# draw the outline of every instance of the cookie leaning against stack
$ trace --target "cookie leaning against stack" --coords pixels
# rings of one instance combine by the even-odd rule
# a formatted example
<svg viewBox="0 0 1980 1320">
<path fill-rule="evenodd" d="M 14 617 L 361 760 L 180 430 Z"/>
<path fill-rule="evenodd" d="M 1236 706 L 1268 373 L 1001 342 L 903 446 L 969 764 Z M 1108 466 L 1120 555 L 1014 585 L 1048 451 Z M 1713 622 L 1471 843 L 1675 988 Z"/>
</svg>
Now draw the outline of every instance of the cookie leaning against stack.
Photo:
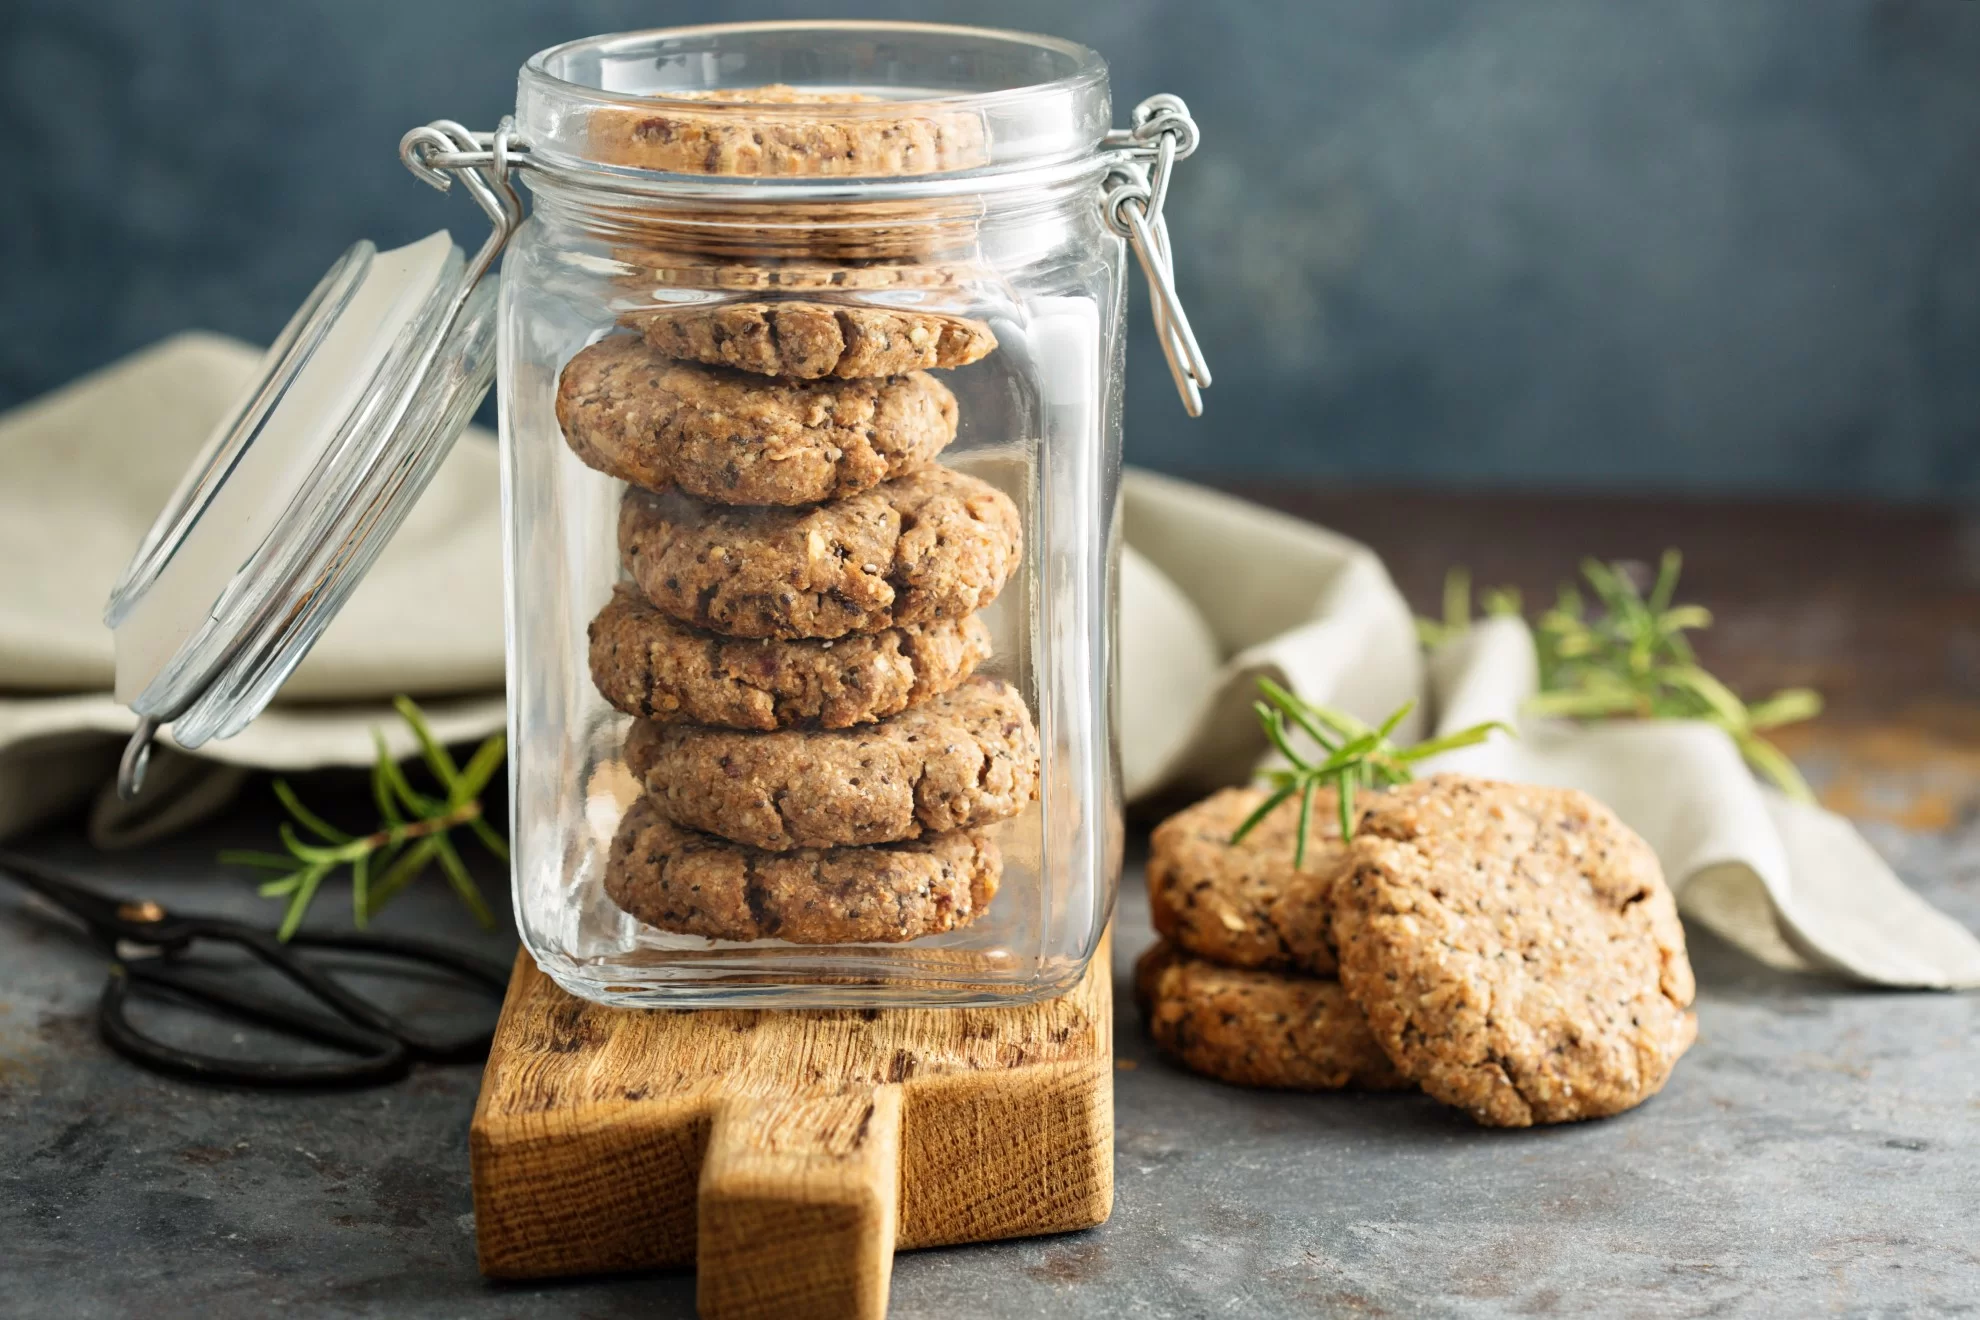
<svg viewBox="0 0 1980 1320">
<path fill-rule="evenodd" d="M 935 461 L 957 432 L 956 398 L 927 371 L 976 360 L 996 346 L 988 327 L 956 316 L 785 300 L 641 313 L 634 334 L 611 335 L 574 355 L 560 377 L 556 409 L 567 443 L 584 463 L 625 481 L 618 540 L 627 575 L 589 629 L 592 680 L 610 703 L 635 717 L 623 755 L 646 791 L 623 818 L 606 868 L 605 893 L 646 925 L 728 941 L 774 938 L 809 944 L 913 940 L 977 920 L 996 891 L 1003 865 L 990 827 L 1021 813 L 1038 794 L 1040 741 L 1021 696 L 1007 684 L 973 674 L 990 653 L 990 632 L 975 615 L 998 595 L 1021 561 L 1021 521 L 1008 495 Z"/>
<path fill-rule="evenodd" d="M 1400 1079 L 1492 1126 L 1523 1126 L 1613 1115 L 1655 1095 L 1695 1035 L 1692 977 L 1672 896 L 1648 847 L 1601 804 L 1579 792 L 1444 776 L 1366 797 L 1351 845 L 1316 827 L 1304 873 L 1289 864 L 1297 806 L 1289 802 L 1237 846 L 1227 843 L 1233 828 L 1264 799 L 1262 791 L 1229 789 L 1173 817 L 1157 830 L 1149 868 L 1151 903 L 1165 941 L 1144 957 L 1139 977 L 1156 1043 L 1195 1070 L 1243 1084 L 1326 1089 L 1391 1085 L 1365 1052 L 1375 1045 Z"/>
</svg>

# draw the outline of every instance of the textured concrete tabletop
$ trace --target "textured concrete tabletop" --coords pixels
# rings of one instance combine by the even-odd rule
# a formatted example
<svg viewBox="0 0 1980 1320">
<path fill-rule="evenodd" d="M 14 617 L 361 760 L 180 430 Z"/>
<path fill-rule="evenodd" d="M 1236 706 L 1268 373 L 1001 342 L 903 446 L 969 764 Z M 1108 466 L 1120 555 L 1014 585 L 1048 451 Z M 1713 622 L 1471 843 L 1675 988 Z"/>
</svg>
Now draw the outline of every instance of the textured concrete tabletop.
<svg viewBox="0 0 1980 1320">
<path fill-rule="evenodd" d="M 1141 1033 L 1121 975 L 1148 936 L 1138 871 L 1125 884 L 1117 939 L 1118 1193 L 1110 1224 L 1065 1237 L 905 1254 L 895 1264 L 894 1316 L 1686 1315 L 1923 1315 L 1971 1313 L 1980 1294 L 1980 997 L 1882 993 L 1768 972 L 1708 937 L 1694 936 L 1702 1032 L 1664 1093 L 1636 1112 L 1605 1122 L 1530 1132 L 1487 1132 L 1422 1097 L 1285 1095 L 1240 1091 L 1182 1073 L 1156 1057 Z M 0 1316 L 31 1318 L 178 1316 L 605 1317 L 692 1314 L 692 1277 L 668 1274 L 527 1286 L 485 1284 L 475 1273 L 465 1137 L 478 1079 L 475 1067 L 428 1067 L 393 1087 L 353 1094 L 263 1094 L 196 1088 L 138 1072 L 100 1045 L 91 1018 L 103 966 L 88 947 L 0 885 Z M 218 877 L 208 861 L 218 847 L 262 845 L 275 827 L 259 783 L 229 819 L 139 858 L 97 858 L 71 833 L 39 839 L 32 847 L 110 885 L 186 908 L 271 916 L 242 880 Z M 1980 820 L 1928 835 L 1871 827 L 1901 872 L 1963 921 L 1980 926 Z M 472 927 L 437 882 L 408 893 L 384 924 L 466 935 Z M 513 939 L 501 931 L 481 938 L 491 954 Z M 346 896 L 326 890 L 326 916 Z"/>
</svg>

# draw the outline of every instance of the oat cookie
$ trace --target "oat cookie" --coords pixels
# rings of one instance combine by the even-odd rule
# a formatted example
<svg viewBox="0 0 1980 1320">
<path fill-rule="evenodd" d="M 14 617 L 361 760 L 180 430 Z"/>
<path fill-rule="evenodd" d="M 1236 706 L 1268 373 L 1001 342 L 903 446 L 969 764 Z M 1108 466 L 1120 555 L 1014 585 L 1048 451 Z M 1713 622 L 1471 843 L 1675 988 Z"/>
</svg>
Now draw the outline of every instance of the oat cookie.
<svg viewBox="0 0 1980 1320">
<path fill-rule="evenodd" d="M 709 505 L 675 493 L 628 492 L 620 510 L 619 543 L 623 562 L 650 602 L 682 622 L 733 637 L 834 638 L 908 624 L 953 620 L 983 608 L 995 598 L 1020 562 L 1022 534 L 1018 510 L 1009 497 L 982 480 L 938 466 L 842 500 L 803 508 L 739 508 Z"/>
<path fill-rule="evenodd" d="M 643 797 L 629 808 L 613 843 L 603 882 L 607 895 L 634 918 L 663 930 L 721 940 L 779 939 L 801 944 L 903 942 L 959 928 L 980 917 L 996 892 L 1003 865 L 996 843 L 981 832 L 962 831 L 891 846 L 767 853 L 674 826 Z"/>
<path fill-rule="evenodd" d="M 1268 796 L 1267 790 L 1244 787 L 1223 790 L 1165 820 L 1153 833 L 1146 872 L 1153 924 L 1164 937 L 1190 953 L 1235 967 L 1301 971 L 1332 976 L 1337 965 L 1329 939 L 1328 887 L 1345 854 L 1340 838 L 1335 793 L 1326 789 L 1316 791 L 1305 868 L 1295 872 L 1293 859 L 1298 820 L 1298 801 L 1285 801 L 1238 844 L 1230 844 L 1231 835 Z"/>
<path fill-rule="evenodd" d="M 791 300 L 686 305 L 629 313 L 624 322 L 642 333 L 652 349 L 666 357 L 728 367 L 757 374 L 805 379 L 885 376 L 932 368 L 951 368 L 976 362 L 994 350 L 998 341 L 982 321 L 925 310 Z"/>
<path fill-rule="evenodd" d="M 556 404 L 559 425 L 574 452 L 591 467 L 651 491 L 677 487 L 703 500 L 743 505 L 798 505 L 843 497 L 926 467 L 955 436 L 958 409 L 952 392 L 926 372 L 840 381 L 763 380 L 725 369 L 678 362 L 664 357 L 633 336 L 615 334 L 579 351 L 562 370 Z"/>
<path fill-rule="evenodd" d="M 1188 955 L 1170 944 L 1158 942 L 1136 962 L 1136 987 L 1144 1018 L 1157 1045 L 1192 1070 L 1237 1085 L 1312 1090 L 1406 1088 L 1408 1084 L 1376 1043 L 1360 1010 L 1348 999 L 1337 980 L 1232 968 Z"/>
<path fill-rule="evenodd" d="M 907 176 L 966 169 L 987 163 L 988 149 L 983 119 L 973 112 L 887 100 L 858 92 L 834 92 L 775 84 L 753 88 L 666 92 L 648 106 L 595 109 L 587 126 L 591 155 L 604 163 L 670 172 L 756 177 L 824 176 L 857 177 Z M 740 113 L 730 108 L 701 110 L 680 103 L 697 101 L 767 107 L 760 113 Z"/>
<path fill-rule="evenodd" d="M 1333 893 L 1333 924 L 1343 986 L 1366 1013 L 1375 1037 L 1404 1073 L 1430 1094 L 1492 1126 L 1522 1126 L 1602 1116 L 1628 1109 L 1657 1091 L 1694 1037 L 1693 979 L 1675 906 L 1651 849 L 1600 803 L 1580 792 L 1442 776 L 1371 797 Z"/>
<path fill-rule="evenodd" d="M 950 689 L 968 677 L 991 652 L 990 630 L 975 616 L 897 627 L 831 641 L 726 638 L 684 626 L 653 607 L 634 589 L 622 584 L 589 628 L 591 674 L 598 691 L 619 710 L 651 720 L 764 731 L 794 727 L 841 729 L 881 719 Z"/>
<path fill-rule="evenodd" d="M 669 202 L 667 209 L 624 214 L 617 257 L 627 248 L 655 249 L 745 265 L 764 263 L 861 262 L 928 263 L 981 270 L 981 200 L 964 195 L 882 200 L 867 196 L 820 201 L 790 201 L 767 195 L 761 198 L 729 196 L 716 200 L 683 197 Z"/>
<path fill-rule="evenodd" d="M 980 677 L 877 724 L 836 732 L 801 730 L 749 733 L 687 725 L 635 724 L 624 757 L 663 815 L 686 827 L 772 851 L 885 843 L 994 824 L 1019 814 L 1038 795 L 1039 739 L 1021 696 L 1007 683 Z"/>
<path fill-rule="evenodd" d="M 763 256 L 742 260 L 725 260 L 709 253 L 675 248 L 626 246 L 613 249 L 613 257 L 627 269 L 614 282 L 631 288 L 709 290 L 745 293 L 869 292 L 903 290 L 950 292 L 987 276 L 982 267 L 967 261 L 951 262 Z"/>
</svg>

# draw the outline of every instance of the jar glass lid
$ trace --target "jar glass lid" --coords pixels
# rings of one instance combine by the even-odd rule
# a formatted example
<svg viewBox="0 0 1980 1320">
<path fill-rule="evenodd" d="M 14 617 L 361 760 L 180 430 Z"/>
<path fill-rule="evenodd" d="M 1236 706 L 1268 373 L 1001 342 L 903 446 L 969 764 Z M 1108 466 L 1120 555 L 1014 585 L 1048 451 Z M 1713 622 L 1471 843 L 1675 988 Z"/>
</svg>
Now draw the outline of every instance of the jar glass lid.
<svg viewBox="0 0 1980 1320">
<path fill-rule="evenodd" d="M 114 634 L 116 696 L 140 717 L 118 779 L 125 797 L 137 793 L 152 739 L 168 723 L 175 743 L 188 749 L 237 732 L 262 711 L 324 631 L 415 504 L 492 383 L 496 354 L 496 285 L 484 278 L 521 217 L 521 202 L 507 178 L 507 122 L 488 141 L 446 120 L 406 134 L 400 154 L 416 175 L 445 190 L 457 176 L 493 223 L 490 235 L 470 258 L 442 231 L 388 253 L 360 241 L 337 260 L 284 328 L 233 410 L 203 447 L 114 587 L 103 618 Z M 486 163 L 442 172 L 429 162 L 463 153 Z"/>
<path fill-rule="evenodd" d="M 215 431 L 143 541 L 109 599 L 104 619 L 115 635 L 116 695 L 140 716 L 146 738 L 160 724 L 171 723 L 174 742 L 188 748 L 237 732 L 259 713 L 312 646 L 405 517 L 485 393 L 493 376 L 495 342 L 493 283 L 469 288 L 460 315 L 452 315 L 468 263 L 444 230 L 388 253 L 360 241 L 339 258 L 285 328 L 230 417 Z"/>
</svg>

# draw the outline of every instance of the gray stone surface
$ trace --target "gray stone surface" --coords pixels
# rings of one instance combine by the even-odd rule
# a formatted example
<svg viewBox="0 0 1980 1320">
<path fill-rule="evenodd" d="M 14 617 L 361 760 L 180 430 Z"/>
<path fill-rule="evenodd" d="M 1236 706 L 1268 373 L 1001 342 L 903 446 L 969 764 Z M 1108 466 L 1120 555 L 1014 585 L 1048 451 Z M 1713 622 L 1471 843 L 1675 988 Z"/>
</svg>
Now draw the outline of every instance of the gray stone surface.
<svg viewBox="0 0 1980 1320">
<path fill-rule="evenodd" d="M 1694 936 L 1703 1032 L 1664 1093 L 1638 1111 L 1603 1123 L 1525 1132 L 1488 1132 L 1420 1097 L 1299 1096 L 1244 1092 L 1180 1073 L 1152 1054 L 1122 986 L 1117 1024 L 1118 1192 L 1113 1221 L 1081 1235 L 903 1255 L 896 1264 L 895 1317 L 1443 1315 L 1953 1315 L 1980 1308 L 1980 998 L 1875 992 L 1762 970 L 1710 937 Z M 193 1088 L 137 1072 L 98 1044 L 90 1015 L 103 972 L 97 955 L 0 886 L 0 1315 L 30 1320 L 131 1316 L 623 1317 L 691 1314 L 692 1278 L 673 1274 L 525 1286 L 490 1286 L 475 1275 L 465 1141 L 478 1071 L 429 1067 L 395 1087 L 354 1094 L 271 1095 Z M 253 800 L 221 824 L 140 857 L 97 858 L 64 833 L 33 846 L 115 886 L 192 909 L 268 913 L 243 882 L 214 875 L 213 850 L 266 842 L 274 817 Z M 1941 836 L 1873 832 L 1907 877 L 1968 924 L 1980 925 L 1980 819 Z M 466 937 L 471 928 L 437 884 L 409 893 L 386 925 Z M 1121 908 L 1117 975 L 1146 938 L 1146 907 L 1132 875 Z M 498 931 L 476 941 L 499 954 L 513 937 Z"/>
</svg>

